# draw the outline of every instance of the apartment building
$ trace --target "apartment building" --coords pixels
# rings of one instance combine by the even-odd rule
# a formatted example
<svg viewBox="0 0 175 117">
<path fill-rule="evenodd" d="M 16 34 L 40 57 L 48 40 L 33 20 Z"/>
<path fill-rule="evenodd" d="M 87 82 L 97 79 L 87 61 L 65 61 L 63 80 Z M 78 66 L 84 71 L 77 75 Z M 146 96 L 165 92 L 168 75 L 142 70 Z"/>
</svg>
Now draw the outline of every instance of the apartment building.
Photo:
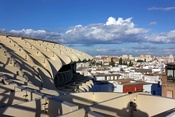
<svg viewBox="0 0 175 117">
<path fill-rule="evenodd" d="M 172 64 L 167 64 L 166 68 L 166 72 L 163 74 L 162 81 L 162 96 L 173 98 L 175 98 L 175 63 L 170 63 Z"/>
</svg>

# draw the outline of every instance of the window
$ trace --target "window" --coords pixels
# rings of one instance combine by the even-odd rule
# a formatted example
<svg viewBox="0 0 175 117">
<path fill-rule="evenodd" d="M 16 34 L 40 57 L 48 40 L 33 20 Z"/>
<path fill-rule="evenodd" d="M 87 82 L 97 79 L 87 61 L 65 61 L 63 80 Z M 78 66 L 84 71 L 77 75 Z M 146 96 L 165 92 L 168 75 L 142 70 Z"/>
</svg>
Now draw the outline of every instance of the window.
<svg viewBox="0 0 175 117">
<path fill-rule="evenodd" d="M 175 64 L 167 64 L 166 69 L 167 81 L 170 82 L 175 82 Z"/>
<path fill-rule="evenodd" d="M 167 76 L 171 79 L 173 76 L 173 70 L 168 70 L 167 72 Z"/>
<path fill-rule="evenodd" d="M 175 82 L 175 75 L 174 77 L 175 73 L 175 70 L 172 70 L 168 69 L 167 72 L 167 81 L 174 82 Z"/>
</svg>

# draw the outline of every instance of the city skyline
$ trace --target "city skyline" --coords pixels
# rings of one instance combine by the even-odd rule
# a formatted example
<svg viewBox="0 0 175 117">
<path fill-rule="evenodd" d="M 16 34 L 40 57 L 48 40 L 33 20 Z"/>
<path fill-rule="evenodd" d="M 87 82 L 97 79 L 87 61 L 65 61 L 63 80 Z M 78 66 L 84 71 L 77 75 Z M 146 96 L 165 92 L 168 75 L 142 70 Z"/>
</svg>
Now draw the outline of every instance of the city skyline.
<svg viewBox="0 0 175 117">
<path fill-rule="evenodd" d="M 141 54 L 149 54 L 153 56 L 166 56 L 170 54 L 175 55 L 175 45 L 174 47 L 175 39 L 175 35 L 174 22 L 175 16 L 173 15 L 175 12 L 175 2 L 172 0 L 163 1 L 157 0 L 152 1 L 144 0 L 141 1 L 137 0 L 128 1 L 126 0 L 91 0 L 85 1 L 77 0 L 73 1 L 65 0 L 37 0 L 25 1 L 19 0 L 15 1 L 7 0 L 1 0 L 0 9 L 0 33 L 8 33 L 28 37 L 43 39 L 60 43 L 78 50 L 80 50 L 94 56 L 95 55 L 123 55 L 125 54 L 130 55 L 137 56 Z"/>
</svg>

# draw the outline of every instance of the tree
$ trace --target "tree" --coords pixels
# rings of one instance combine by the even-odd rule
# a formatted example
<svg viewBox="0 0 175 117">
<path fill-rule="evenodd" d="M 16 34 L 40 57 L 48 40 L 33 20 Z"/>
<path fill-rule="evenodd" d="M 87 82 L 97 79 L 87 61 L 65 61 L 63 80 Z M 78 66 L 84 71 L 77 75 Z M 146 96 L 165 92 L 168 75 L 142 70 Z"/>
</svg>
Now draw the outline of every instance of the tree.
<svg viewBox="0 0 175 117">
<path fill-rule="evenodd" d="M 143 60 L 137 60 L 137 62 L 143 62 Z"/>
<path fill-rule="evenodd" d="M 89 66 L 93 66 L 97 63 L 96 62 L 95 60 L 91 60 L 90 62 L 89 60 Z"/>
<path fill-rule="evenodd" d="M 131 61 L 131 59 L 128 66 L 133 66 L 133 63 Z"/>
<path fill-rule="evenodd" d="M 121 57 L 119 60 L 119 65 L 122 65 L 123 64 L 122 59 Z"/>
<path fill-rule="evenodd" d="M 115 61 L 114 63 L 113 58 L 111 58 L 111 60 L 109 64 L 110 65 L 113 67 L 115 66 Z"/>
<path fill-rule="evenodd" d="M 123 61 L 122 65 L 127 65 L 127 62 L 125 61 Z"/>
<path fill-rule="evenodd" d="M 100 63 L 101 66 L 103 66 L 102 61 Z"/>
<path fill-rule="evenodd" d="M 146 59 L 144 59 L 144 62 L 146 62 Z"/>
</svg>

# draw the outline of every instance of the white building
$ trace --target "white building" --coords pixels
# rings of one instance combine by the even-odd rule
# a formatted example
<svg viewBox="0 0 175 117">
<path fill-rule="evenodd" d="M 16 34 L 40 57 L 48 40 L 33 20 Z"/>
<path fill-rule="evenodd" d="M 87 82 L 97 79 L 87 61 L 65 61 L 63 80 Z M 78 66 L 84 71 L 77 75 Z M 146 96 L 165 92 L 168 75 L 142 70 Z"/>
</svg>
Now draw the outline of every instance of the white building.
<svg viewBox="0 0 175 117">
<path fill-rule="evenodd" d="M 129 78 L 136 80 L 141 80 L 143 78 L 143 74 L 139 72 L 129 72 Z"/>
<path fill-rule="evenodd" d="M 149 74 L 145 74 L 144 77 L 144 81 L 151 83 L 156 83 L 160 82 L 160 78 L 159 75 Z"/>
<path fill-rule="evenodd" d="M 174 58 L 172 54 L 170 54 L 168 58 L 168 63 L 173 63 L 174 62 Z"/>
</svg>

